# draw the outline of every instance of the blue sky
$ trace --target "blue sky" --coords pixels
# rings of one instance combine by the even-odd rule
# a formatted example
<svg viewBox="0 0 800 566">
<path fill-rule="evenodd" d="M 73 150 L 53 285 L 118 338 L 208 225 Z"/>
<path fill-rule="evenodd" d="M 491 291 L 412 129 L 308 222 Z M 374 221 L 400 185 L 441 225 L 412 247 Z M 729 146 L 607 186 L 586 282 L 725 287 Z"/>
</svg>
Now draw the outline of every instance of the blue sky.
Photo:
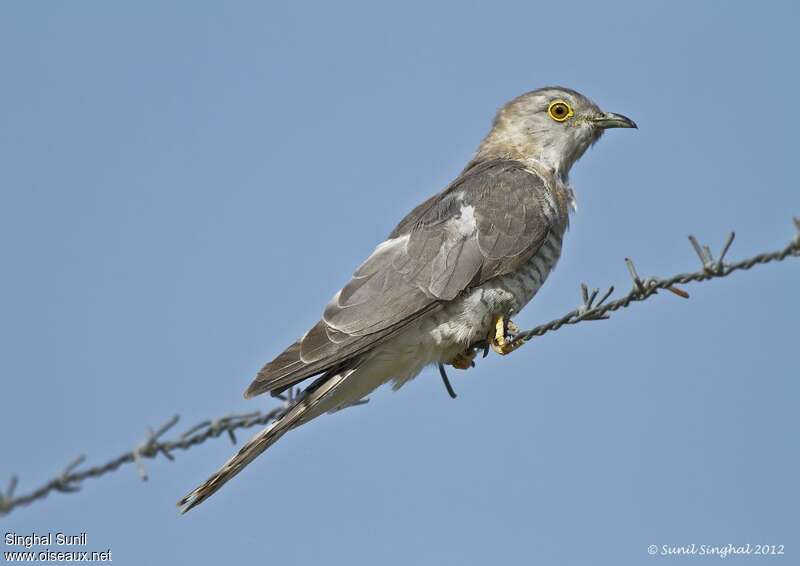
<svg viewBox="0 0 800 566">
<path fill-rule="evenodd" d="M 0 258 L 0 373 L 3 385 L 1 482 L 18 473 L 22 493 L 46 481 L 80 452 L 94 464 L 133 448 L 151 427 L 179 412 L 184 427 L 213 416 L 274 407 L 272 399 L 242 400 L 242 393 L 259 367 L 307 329 L 356 266 L 412 206 L 445 186 L 467 162 L 499 105 L 525 90 L 562 83 L 637 121 L 639 131 L 610 131 L 572 170 L 579 205 L 557 270 L 517 322 L 527 328 L 575 308 L 581 282 L 630 288 L 623 257 L 632 257 L 644 277 L 693 270 L 699 265 L 685 237 L 691 232 L 717 249 L 730 229 L 738 231 L 731 259 L 783 246 L 792 235 L 791 215 L 800 215 L 796 175 L 799 24 L 797 3 L 653 2 L 329 3 L 143 2 L 3 3 L 0 7 Z M 151 481 L 142 483 L 132 466 L 86 484 L 79 495 L 56 495 L 0 519 L 4 532 L 88 532 L 88 550 L 112 549 L 115 563 L 431 564 L 602 564 L 695 563 L 701 558 L 648 557 L 648 544 L 786 544 L 786 564 L 797 551 L 798 404 L 797 327 L 800 263 L 794 260 L 688 288 L 689 302 L 667 294 L 601 322 L 570 327 L 539 339 L 507 358 L 492 356 L 467 373 L 451 372 L 459 399 L 449 400 L 435 371 L 429 370 L 399 392 L 379 391 L 367 405 L 326 417 L 290 434 L 200 508 L 178 519 L 174 501 L 216 469 L 235 450 L 224 438 L 148 465 Z"/>
</svg>

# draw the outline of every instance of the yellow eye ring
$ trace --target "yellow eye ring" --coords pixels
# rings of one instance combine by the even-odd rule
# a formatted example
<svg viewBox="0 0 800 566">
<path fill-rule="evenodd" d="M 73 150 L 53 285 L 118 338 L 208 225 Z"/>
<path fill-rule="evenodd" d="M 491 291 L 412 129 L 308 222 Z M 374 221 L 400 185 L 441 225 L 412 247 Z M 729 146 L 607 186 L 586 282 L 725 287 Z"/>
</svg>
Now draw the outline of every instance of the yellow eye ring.
<svg viewBox="0 0 800 566">
<path fill-rule="evenodd" d="M 573 116 L 574 112 L 571 106 L 566 102 L 562 100 L 556 100 L 551 102 L 547 111 L 549 116 L 554 120 L 558 122 L 563 122 Z"/>
</svg>

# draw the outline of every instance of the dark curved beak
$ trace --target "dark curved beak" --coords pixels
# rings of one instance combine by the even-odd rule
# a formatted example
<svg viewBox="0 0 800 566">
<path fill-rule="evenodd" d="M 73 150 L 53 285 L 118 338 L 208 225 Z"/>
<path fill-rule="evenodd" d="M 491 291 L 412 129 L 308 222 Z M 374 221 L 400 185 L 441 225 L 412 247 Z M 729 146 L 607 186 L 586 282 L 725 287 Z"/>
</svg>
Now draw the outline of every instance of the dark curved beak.
<svg viewBox="0 0 800 566">
<path fill-rule="evenodd" d="M 636 123 L 624 115 L 607 112 L 609 113 L 604 113 L 597 116 L 592 119 L 592 123 L 596 126 L 603 129 L 614 128 L 637 128 Z"/>
</svg>

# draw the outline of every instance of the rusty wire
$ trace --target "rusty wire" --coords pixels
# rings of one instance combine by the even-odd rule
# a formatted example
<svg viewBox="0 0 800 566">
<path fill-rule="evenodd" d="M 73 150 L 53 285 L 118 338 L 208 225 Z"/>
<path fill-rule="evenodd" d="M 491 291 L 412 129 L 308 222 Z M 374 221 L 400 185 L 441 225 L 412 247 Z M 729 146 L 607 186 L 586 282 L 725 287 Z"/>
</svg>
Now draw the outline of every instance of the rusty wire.
<svg viewBox="0 0 800 566">
<path fill-rule="evenodd" d="M 261 425 L 266 425 L 280 418 L 297 399 L 295 391 L 289 391 L 282 404 L 266 413 L 258 412 L 229 415 L 197 424 L 172 441 L 160 439 L 180 421 L 177 414 L 156 430 L 149 429 L 143 442 L 127 452 L 101 465 L 79 470 L 86 458 L 82 455 L 71 462 L 55 477 L 35 490 L 20 496 L 14 496 L 19 480 L 13 475 L 5 492 L 0 493 L 0 515 L 5 515 L 17 508 L 45 498 L 52 492 L 71 493 L 79 491 L 84 480 L 101 476 L 116 470 L 125 464 L 136 463 L 140 478 L 146 481 L 148 477 L 143 461 L 162 455 L 169 460 L 175 459 L 172 452 L 176 450 L 187 450 L 210 439 L 226 434 L 235 445 L 236 441 L 235 431 Z M 689 239 L 702 264 L 702 268 L 696 272 L 679 274 L 668 278 L 641 278 L 631 260 L 625 259 L 633 284 L 631 291 L 623 297 L 607 303 L 614 290 L 612 286 L 597 300 L 599 289 L 590 290 L 585 283 L 581 284 L 582 305 L 557 319 L 516 334 L 513 340 L 526 342 L 536 337 L 582 321 L 608 319 L 610 313 L 648 299 L 663 289 L 687 299 L 689 294 L 676 286 L 725 277 L 735 272 L 774 262 L 780 262 L 790 257 L 800 257 L 800 218 L 793 218 L 797 233 L 786 247 L 777 251 L 767 252 L 730 264 L 723 262 L 736 235 L 731 233 L 716 260 L 708 246 L 701 246 L 692 235 Z"/>
</svg>

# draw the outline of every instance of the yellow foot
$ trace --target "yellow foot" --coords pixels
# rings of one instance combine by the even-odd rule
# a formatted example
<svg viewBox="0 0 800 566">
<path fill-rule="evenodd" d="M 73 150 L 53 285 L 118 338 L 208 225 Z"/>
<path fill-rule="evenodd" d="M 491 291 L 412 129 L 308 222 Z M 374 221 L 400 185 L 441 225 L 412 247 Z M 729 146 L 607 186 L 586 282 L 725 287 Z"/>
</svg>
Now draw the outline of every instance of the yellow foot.
<svg viewBox="0 0 800 566">
<path fill-rule="evenodd" d="M 467 350 L 458 354 L 446 364 L 453 366 L 458 369 L 465 370 L 475 366 L 473 361 L 476 356 L 476 351 L 471 348 Z"/>
<path fill-rule="evenodd" d="M 495 319 L 495 321 L 489 333 L 488 340 L 490 345 L 495 352 L 501 355 L 506 355 L 512 352 L 525 343 L 521 340 L 513 340 L 513 335 L 519 332 L 519 328 L 510 320 L 499 314 Z"/>
</svg>

